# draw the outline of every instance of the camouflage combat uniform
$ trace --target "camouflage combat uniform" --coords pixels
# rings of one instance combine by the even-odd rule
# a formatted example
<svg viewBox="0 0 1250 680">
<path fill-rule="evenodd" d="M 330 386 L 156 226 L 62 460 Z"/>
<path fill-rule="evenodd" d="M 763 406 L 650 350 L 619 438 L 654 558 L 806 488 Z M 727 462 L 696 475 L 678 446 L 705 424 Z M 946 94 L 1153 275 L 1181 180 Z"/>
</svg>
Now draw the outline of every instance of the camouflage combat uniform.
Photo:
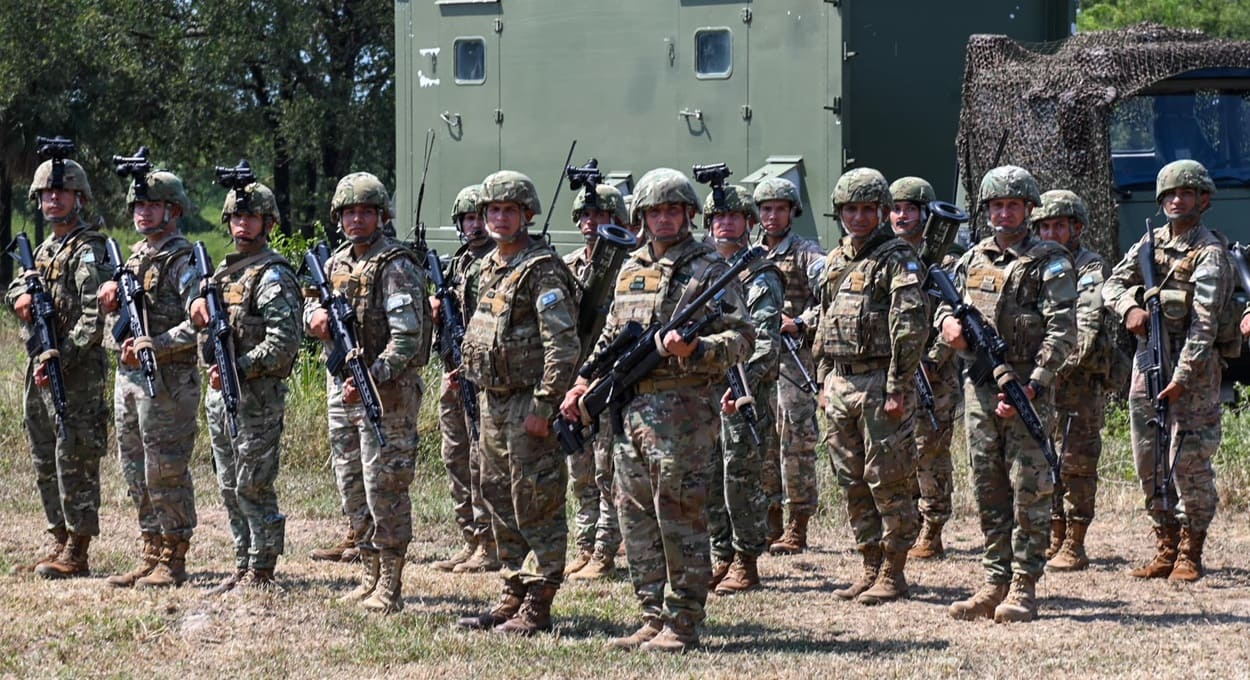
<svg viewBox="0 0 1250 680">
<path fill-rule="evenodd" d="M 597 480 L 597 461 L 600 457 L 598 451 L 609 446 L 600 442 L 611 437 L 601 432 L 601 436 L 596 436 L 584 450 L 568 456 L 567 462 L 572 494 L 577 503 L 574 513 L 573 535 L 580 559 L 592 555 L 595 548 L 596 534 L 602 513 L 601 492 Z M 585 285 L 591 273 L 589 255 L 586 248 L 580 248 L 564 256 L 563 260 L 580 284 Z M 618 527 L 613 510 L 608 526 L 612 528 Z"/>
</svg>

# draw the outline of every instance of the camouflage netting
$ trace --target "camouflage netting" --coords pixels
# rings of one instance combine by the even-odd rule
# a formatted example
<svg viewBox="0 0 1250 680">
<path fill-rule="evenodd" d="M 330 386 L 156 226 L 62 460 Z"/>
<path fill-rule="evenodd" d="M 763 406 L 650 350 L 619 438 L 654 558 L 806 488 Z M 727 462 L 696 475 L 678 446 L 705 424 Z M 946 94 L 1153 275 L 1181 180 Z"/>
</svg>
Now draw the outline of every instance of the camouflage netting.
<svg viewBox="0 0 1250 680">
<path fill-rule="evenodd" d="M 1000 35 L 973 35 L 967 47 L 960 127 L 957 138 L 960 174 L 967 195 L 975 198 L 982 175 L 996 165 L 1013 164 L 1029 168 L 1044 189 L 1071 189 L 1085 198 L 1092 217 L 1081 243 L 1109 257 L 1118 257 L 1116 193 L 1111 164 L 1111 119 L 1116 104 L 1159 81 L 1191 70 L 1207 68 L 1250 68 L 1250 42 L 1211 38 L 1198 31 L 1168 28 L 1156 24 L 1145 23 L 1113 31 L 1082 33 L 1054 43 L 1022 44 Z M 988 234 L 976 205 L 972 206 L 978 239 Z"/>
</svg>

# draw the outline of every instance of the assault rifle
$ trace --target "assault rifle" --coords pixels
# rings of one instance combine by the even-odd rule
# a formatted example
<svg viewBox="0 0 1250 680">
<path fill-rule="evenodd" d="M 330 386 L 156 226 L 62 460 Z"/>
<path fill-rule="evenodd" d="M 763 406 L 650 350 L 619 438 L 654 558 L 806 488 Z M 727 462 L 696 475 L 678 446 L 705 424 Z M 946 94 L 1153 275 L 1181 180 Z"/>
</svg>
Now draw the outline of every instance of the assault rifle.
<svg viewBox="0 0 1250 680">
<path fill-rule="evenodd" d="M 1153 448 L 1154 487 L 1151 503 L 1158 503 L 1164 511 L 1171 510 L 1174 492 L 1172 486 L 1176 460 L 1169 460 L 1171 455 L 1170 408 L 1169 400 L 1157 397 L 1171 381 L 1170 344 L 1164 322 L 1162 308 L 1158 293 L 1159 279 L 1155 269 L 1155 238 L 1148 218 L 1146 224 L 1147 239 L 1138 252 L 1137 263 L 1141 273 L 1144 289 L 1148 294 L 1143 301 L 1149 316 L 1146 341 L 1140 344 L 1135 359 L 1138 370 L 1145 378 L 1147 395 L 1153 403 L 1154 415 L 1147 423 L 1147 427 L 1154 429 Z"/>
<path fill-rule="evenodd" d="M 220 377 L 222 398 L 226 409 L 230 433 L 232 438 L 238 435 L 237 419 L 241 398 L 240 384 L 237 372 L 237 363 L 232 330 L 229 323 L 229 313 L 223 299 L 221 289 L 213 279 L 213 266 L 203 241 L 198 241 L 194 246 L 194 264 L 201 282 L 201 291 L 207 305 L 209 317 L 208 333 L 212 351 L 211 359 L 218 369 Z"/>
<path fill-rule="evenodd" d="M 24 271 L 25 291 L 32 299 L 31 311 L 30 336 L 25 344 L 28 355 L 36 364 L 44 367 L 44 373 L 48 379 L 60 438 L 64 439 L 68 436 L 65 421 L 67 408 L 65 385 L 59 357 L 58 343 L 55 329 L 56 313 L 52 297 L 46 288 L 36 267 L 30 242 L 25 233 L 19 233 L 7 249 L 12 254 Z"/>
<path fill-rule="evenodd" d="M 791 356 L 799 370 L 803 383 L 798 383 L 788 376 L 784 376 L 803 391 L 810 394 L 817 394 L 820 388 L 817 382 L 806 367 L 800 355 L 801 339 L 795 334 L 781 333 L 782 343 Z"/>
<path fill-rule="evenodd" d="M 767 251 L 761 245 L 743 251 L 727 271 L 714 281 L 690 303 L 676 312 L 667 324 L 654 323 L 645 330 L 638 322 L 629 322 L 603 352 L 579 370 L 579 376 L 591 381 L 589 389 L 580 400 L 581 420 L 569 420 L 563 416 L 556 418 L 553 429 L 566 452 L 572 454 L 581 451 L 588 437 L 593 435 L 600 416 L 605 410 L 612 409 L 619 429 L 621 410 L 635 397 L 635 387 L 666 359 L 660 352 L 663 339 L 670 331 L 679 331 L 684 342 L 691 342 L 709 325 L 722 316 L 724 291 L 752 261 L 762 256 Z M 695 320 L 695 315 L 711 302 L 711 312 Z M 592 428 L 588 436 L 587 427 Z"/>
<path fill-rule="evenodd" d="M 756 446 L 763 445 L 758 429 L 758 416 L 754 404 L 754 398 L 749 389 L 742 363 L 731 366 L 727 373 L 727 379 L 731 397 L 737 405 L 738 412 L 742 417 Z"/>
<path fill-rule="evenodd" d="M 988 365 L 997 384 L 1007 398 L 1007 402 L 1014 408 L 1031 436 L 1041 449 L 1049 465 L 1052 481 L 1055 487 L 1054 498 L 1061 502 L 1062 493 L 1061 462 L 1054 450 L 1053 444 L 1041 420 L 1019 381 L 1008 365 L 1005 358 L 1008 348 L 1005 341 L 976 308 L 964 301 L 949 276 L 937 263 L 929 267 L 929 292 L 951 307 L 952 314 L 961 324 L 963 335 L 969 346 L 978 356 L 978 362 Z"/>
<path fill-rule="evenodd" d="M 913 381 L 917 396 L 918 403 L 924 408 L 934 431 L 940 431 L 940 424 L 936 416 L 936 403 L 932 385 L 922 366 L 918 367 L 913 374 Z"/>
<path fill-rule="evenodd" d="M 443 274 L 440 260 L 436 251 L 432 250 L 427 255 L 428 267 L 432 281 L 435 285 L 435 294 L 440 303 L 441 330 L 439 351 L 445 362 L 455 370 L 459 370 L 463 365 L 462 345 L 466 330 L 464 320 L 454 293 Z M 479 413 L 476 386 L 461 373 L 457 377 L 462 404 L 468 418 L 471 430 L 471 436 L 475 441 L 479 436 Z"/>
<path fill-rule="evenodd" d="M 106 240 L 106 249 L 109 260 L 113 267 L 113 279 L 117 284 L 120 307 L 120 318 L 112 330 L 113 339 L 120 344 L 128 337 L 133 339 L 136 352 L 146 380 L 149 397 L 156 397 L 156 371 L 157 367 L 154 349 L 148 337 L 146 319 L 143 309 L 145 301 L 145 292 L 133 272 L 126 268 L 118 242 L 109 236 Z"/>
<path fill-rule="evenodd" d="M 382 428 L 383 407 L 376 386 L 362 356 L 362 349 L 357 340 L 355 331 L 356 313 L 343 294 L 333 291 L 325 275 L 325 265 L 329 257 L 329 246 L 323 240 L 305 254 L 300 273 L 307 274 L 318 293 L 322 308 L 328 312 L 332 350 L 327 354 L 326 367 L 330 374 L 340 381 L 345 365 L 360 397 L 361 404 L 378 440 L 379 446 L 384 446 L 386 441 Z"/>
</svg>

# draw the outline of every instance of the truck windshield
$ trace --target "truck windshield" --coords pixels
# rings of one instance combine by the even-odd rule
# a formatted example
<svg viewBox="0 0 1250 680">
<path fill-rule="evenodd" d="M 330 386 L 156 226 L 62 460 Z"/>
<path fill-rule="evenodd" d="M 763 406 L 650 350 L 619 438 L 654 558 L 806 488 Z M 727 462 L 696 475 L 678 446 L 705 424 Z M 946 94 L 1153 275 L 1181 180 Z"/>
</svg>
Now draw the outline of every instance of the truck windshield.
<svg viewBox="0 0 1250 680">
<path fill-rule="evenodd" d="M 1209 170 L 1218 187 L 1250 187 L 1250 90 L 1237 88 L 1186 91 L 1139 95 L 1125 99 L 1116 106 L 1112 114 L 1111 137 L 1113 168 L 1117 188 L 1123 191 L 1153 187 L 1157 171 L 1164 165 L 1177 159 L 1195 159 Z"/>
</svg>

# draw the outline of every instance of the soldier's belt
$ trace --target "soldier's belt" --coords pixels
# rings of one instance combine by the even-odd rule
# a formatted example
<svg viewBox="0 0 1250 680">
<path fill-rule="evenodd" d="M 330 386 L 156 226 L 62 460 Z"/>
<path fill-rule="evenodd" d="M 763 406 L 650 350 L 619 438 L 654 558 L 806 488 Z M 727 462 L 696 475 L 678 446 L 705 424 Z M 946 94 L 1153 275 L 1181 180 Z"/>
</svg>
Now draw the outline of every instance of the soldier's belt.
<svg viewBox="0 0 1250 680">
<path fill-rule="evenodd" d="M 533 392 L 534 386 L 529 386 L 514 386 L 488 387 L 480 388 L 496 397 L 507 397 L 522 392 Z"/>
<path fill-rule="evenodd" d="M 697 386 L 706 386 L 710 381 L 708 376 L 680 376 L 667 378 L 650 378 L 641 380 L 635 387 L 635 392 L 639 394 L 648 394 Z"/>
<path fill-rule="evenodd" d="M 844 377 L 858 375 L 877 370 L 882 370 L 888 368 L 890 364 L 890 359 L 886 358 L 855 362 L 834 362 L 831 367 L 831 371 L 836 375 Z"/>
</svg>

